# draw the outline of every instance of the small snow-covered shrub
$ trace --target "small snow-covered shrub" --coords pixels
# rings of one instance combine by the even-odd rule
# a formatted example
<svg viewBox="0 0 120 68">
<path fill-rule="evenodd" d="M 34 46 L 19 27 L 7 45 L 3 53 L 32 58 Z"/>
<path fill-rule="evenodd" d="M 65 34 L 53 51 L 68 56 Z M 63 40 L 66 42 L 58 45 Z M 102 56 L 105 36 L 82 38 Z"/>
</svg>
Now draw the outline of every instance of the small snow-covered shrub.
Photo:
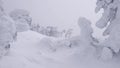
<svg viewBox="0 0 120 68">
<path fill-rule="evenodd" d="M 55 41 L 53 40 L 54 38 L 49 37 L 45 37 L 40 40 L 39 48 L 40 46 L 40 51 L 47 52 L 53 52 L 57 49 L 54 48 L 55 44 Z"/>
<path fill-rule="evenodd" d="M 31 26 L 31 30 L 35 31 L 41 34 L 51 37 L 57 37 L 55 38 L 61 37 L 70 38 L 72 33 L 72 29 L 69 29 L 65 31 L 65 30 L 60 31 L 59 29 L 58 31 L 58 28 L 54 26 L 48 26 L 44 27 L 39 25 L 40 24 L 32 24 Z"/>
<path fill-rule="evenodd" d="M 105 60 L 109 60 L 113 58 L 113 53 L 109 48 L 105 47 L 101 50 L 103 51 L 101 53 L 100 59 Z"/>
</svg>

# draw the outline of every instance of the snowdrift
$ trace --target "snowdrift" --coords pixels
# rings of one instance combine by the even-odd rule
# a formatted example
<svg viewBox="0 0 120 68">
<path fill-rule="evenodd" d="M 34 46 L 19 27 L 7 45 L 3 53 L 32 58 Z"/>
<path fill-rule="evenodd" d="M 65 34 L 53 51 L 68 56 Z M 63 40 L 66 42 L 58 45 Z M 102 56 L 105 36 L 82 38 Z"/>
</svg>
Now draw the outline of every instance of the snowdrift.
<svg viewBox="0 0 120 68">
<path fill-rule="evenodd" d="M 27 32 L 22 32 L 18 33 L 18 38 L 17 36 L 18 40 L 16 42 L 12 43 L 11 49 L 10 50 L 8 54 L 2 58 L 0 60 L 0 68 L 119 68 L 120 66 L 119 67 L 119 62 L 115 63 L 117 62 L 101 62 L 92 58 L 87 55 L 85 55 L 81 57 L 81 53 L 83 53 L 79 51 L 81 51 L 81 47 L 76 47 L 78 46 L 71 48 L 67 47 L 63 47 L 59 48 L 56 50 L 50 51 L 46 49 L 43 49 L 45 48 L 49 48 L 49 46 L 51 42 L 48 42 L 52 40 L 49 40 L 51 39 L 55 39 L 54 40 L 57 38 L 50 38 L 47 42 L 42 42 L 41 44 L 41 40 L 44 38 L 48 38 L 50 37 L 45 36 L 33 31 L 25 31 Z M 42 44 L 46 44 L 45 46 L 42 50 Z M 85 57 L 88 56 L 88 58 Z M 88 51 L 87 53 L 89 53 Z M 52 41 L 53 42 L 53 40 Z"/>
</svg>

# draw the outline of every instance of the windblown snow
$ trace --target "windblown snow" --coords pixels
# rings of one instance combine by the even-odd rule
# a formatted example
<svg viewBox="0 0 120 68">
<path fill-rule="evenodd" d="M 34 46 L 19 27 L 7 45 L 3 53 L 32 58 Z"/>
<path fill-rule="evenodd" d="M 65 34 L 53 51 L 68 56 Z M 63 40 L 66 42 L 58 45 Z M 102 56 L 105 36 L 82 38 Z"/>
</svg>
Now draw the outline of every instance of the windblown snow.
<svg viewBox="0 0 120 68">
<path fill-rule="evenodd" d="M 52 48 L 51 44 L 57 44 L 55 40 L 59 40 L 59 39 L 51 37 L 48 37 L 40 34 L 36 32 L 32 31 L 28 30 L 30 31 L 22 32 L 18 33 L 17 41 L 13 43 L 11 43 L 11 48 L 8 54 L 0 59 L 0 68 L 119 68 L 120 66 L 120 62 L 116 59 L 104 62 L 96 59 L 92 55 L 88 54 L 82 54 L 85 53 L 90 53 L 89 51 L 87 52 L 83 52 L 82 48 L 84 48 L 84 46 L 75 46 L 71 48 L 67 46 L 56 46 L 56 48 Z M 46 39 L 47 39 L 47 41 L 43 40 Z M 82 44 L 80 45 L 85 45 L 83 44 Z"/>
</svg>

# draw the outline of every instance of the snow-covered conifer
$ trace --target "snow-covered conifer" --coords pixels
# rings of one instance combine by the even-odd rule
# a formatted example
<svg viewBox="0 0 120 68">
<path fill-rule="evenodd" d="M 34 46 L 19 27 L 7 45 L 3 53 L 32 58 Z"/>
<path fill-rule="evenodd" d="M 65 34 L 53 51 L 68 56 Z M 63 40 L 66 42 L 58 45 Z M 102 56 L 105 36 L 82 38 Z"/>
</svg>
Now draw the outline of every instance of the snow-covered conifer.
<svg viewBox="0 0 120 68">
<path fill-rule="evenodd" d="M 16 27 L 18 32 L 20 32 L 24 31 L 29 30 L 32 22 L 32 18 L 30 17 L 30 13 L 28 11 L 21 9 L 17 9 L 13 10 L 11 13 L 10 11 L 10 16 L 16 23 Z"/>
</svg>

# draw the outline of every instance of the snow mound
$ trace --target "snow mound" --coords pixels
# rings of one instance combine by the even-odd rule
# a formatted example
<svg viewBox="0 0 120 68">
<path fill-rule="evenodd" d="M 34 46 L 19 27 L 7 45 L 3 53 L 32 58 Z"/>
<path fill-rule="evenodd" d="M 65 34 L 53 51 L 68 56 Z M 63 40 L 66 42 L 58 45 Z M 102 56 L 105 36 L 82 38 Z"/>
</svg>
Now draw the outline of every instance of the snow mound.
<svg viewBox="0 0 120 68">
<path fill-rule="evenodd" d="M 50 37 L 45 36 L 40 34 L 36 32 L 32 31 L 28 30 L 30 31 L 22 32 L 18 33 L 18 40 L 15 42 L 10 45 L 12 45 L 10 51 L 7 55 L 0 59 L 0 68 L 119 68 L 119 62 L 118 64 L 116 63 L 112 63 L 108 64 L 107 62 L 107 64 L 98 62 L 99 61 L 94 61 L 94 59 L 90 59 L 90 57 L 89 60 L 90 61 L 84 61 L 84 62 L 81 60 L 86 60 L 85 56 L 86 57 L 87 56 L 89 57 L 90 55 L 91 47 L 89 50 L 89 46 L 86 52 L 84 52 L 88 54 L 88 55 L 84 55 L 81 59 L 81 53 L 84 53 L 80 51 L 83 51 L 81 50 L 82 46 L 80 47 L 76 47 L 78 46 L 71 48 L 63 47 L 59 48 L 55 51 L 51 52 L 48 51 L 48 53 L 44 52 L 40 46 L 41 46 L 41 42 L 40 41 L 45 38 L 49 38 Z M 53 42 L 57 40 L 60 40 L 55 38 L 52 37 L 52 38 L 49 39 L 54 39 L 52 41 Z M 46 45 L 45 44 L 45 48 L 50 48 Z M 50 40 L 48 41 L 46 42 L 49 42 L 50 41 L 50 44 L 51 42 L 51 40 Z M 49 44 L 45 42 L 46 44 L 51 45 Z"/>
<path fill-rule="evenodd" d="M 113 58 L 113 56 L 112 52 L 109 48 L 105 47 L 104 47 L 101 54 L 102 54 L 101 57 L 101 59 L 105 60 L 109 60 Z"/>
</svg>

